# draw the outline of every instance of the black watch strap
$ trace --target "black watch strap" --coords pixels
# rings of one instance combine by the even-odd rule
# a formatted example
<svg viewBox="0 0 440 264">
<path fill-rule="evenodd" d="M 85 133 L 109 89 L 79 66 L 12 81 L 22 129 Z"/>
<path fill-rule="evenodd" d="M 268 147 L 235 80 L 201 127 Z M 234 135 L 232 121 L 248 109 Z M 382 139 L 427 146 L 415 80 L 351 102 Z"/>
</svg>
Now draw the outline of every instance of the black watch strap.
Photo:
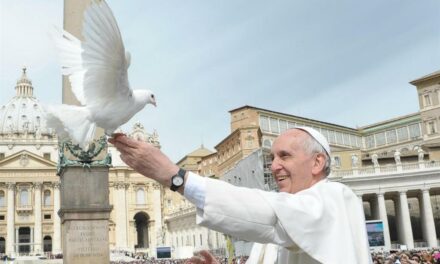
<svg viewBox="0 0 440 264">
<path fill-rule="evenodd" d="M 185 169 L 179 168 L 179 170 L 176 175 L 172 176 L 171 181 L 171 183 L 170 190 L 175 191 L 177 191 L 184 183 L 184 177 L 186 173 Z M 181 178 L 180 184 L 176 185 L 175 182 L 175 178 Z"/>
</svg>

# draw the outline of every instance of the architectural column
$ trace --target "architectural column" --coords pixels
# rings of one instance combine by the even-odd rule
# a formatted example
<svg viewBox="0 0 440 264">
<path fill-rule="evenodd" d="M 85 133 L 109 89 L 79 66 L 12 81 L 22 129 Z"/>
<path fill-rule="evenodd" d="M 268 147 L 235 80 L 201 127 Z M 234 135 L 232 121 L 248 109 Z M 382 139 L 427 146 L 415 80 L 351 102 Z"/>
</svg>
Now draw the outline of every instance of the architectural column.
<svg viewBox="0 0 440 264">
<path fill-rule="evenodd" d="M 421 210 L 423 222 L 422 221 L 423 236 L 427 242 L 428 243 L 428 247 L 437 247 L 437 243 L 436 232 L 433 213 L 430 197 L 429 190 L 429 188 L 422 188 L 422 207 L 421 205 L 422 210 Z"/>
<path fill-rule="evenodd" d="M 15 251 L 17 255 L 19 252 L 19 228 L 17 228 L 19 227 L 15 228 Z"/>
<path fill-rule="evenodd" d="M 115 230 L 116 244 L 116 248 L 121 249 L 127 249 L 128 244 L 127 233 L 128 224 L 127 223 L 127 212 L 126 193 L 126 189 L 128 185 L 122 182 L 116 182 L 114 187 L 115 189 L 114 205 L 115 207 L 114 209 L 116 213 L 116 223 Z"/>
<path fill-rule="evenodd" d="M 30 244 L 31 242 L 30 248 L 30 252 L 33 253 L 34 251 L 34 228 L 32 227 L 30 227 Z"/>
<path fill-rule="evenodd" d="M 162 225 L 161 194 L 161 187 L 159 184 L 155 183 L 153 185 L 153 206 L 154 210 L 155 232 L 151 232 L 150 234 L 154 234 L 157 236 L 153 237 L 152 242 L 155 241 L 155 243 L 153 243 L 154 248 L 154 252 L 156 251 L 155 248 L 158 246 L 162 246 L 164 242 L 163 240 Z"/>
<path fill-rule="evenodd" d="M 34 199 L 35 203 L 34 218 L 34 239 L 35 243 L 34 248 L 35 252 L 38 253 L 42 252 L 42 203 L 42 199 L 41 192 L 42 182 L 35 182 L 33 186 L 34 188 Z"/>
<path fill-rule="evenodd" d="M 377 195 L 379 212 L 379 218 L 382 220 L 384 229 L 384 238 L 385 246 L 386 250 L 389 250 L 391 247 L 391 242 L 389 228 L 387 214 L 386 209 L 386 205 L 385 201 L 384 194 L 383 192 L 379 192 Z"/>
<path fill-rule="evenodd" d="M 414 247 L 414 243 L 412 229 L 410 216 L 406 191 L 399 191 L 399 201 L 401 214 L 400 214 L 402 226 L 403 235 L 402 240 L 403 238 L 403 244 L 407 245 L 408 249 L 413 249 Z"/>
<path fill-rule="evenodd" d="M 55 182 L 52 186 L 53 186 L 54 199 L 53 214 L 53 236 L 52 253 L 57 254 L 62 253 L 61 244 L 61 225 L 60 218 L 58 214 L 58 212 L 60 208 L 60 184 L 59 182 Z"/>
<path fill-rule="evenodd" d="M 8 189 L 7 198 L 7 227 L 6 248 L 6 252 L 9 256 L 14 255 L 15 250 L 14 246 L 15 240 L 15 183 L 8 182 L 6 185 Z"/>
<path fill-rule="evenodd" d="M 363 197 L 362 199 L 363 194 L 356 194 L 358 197 L 360 203 L 363 211 L 364 211 L 363 208 L 364 208 L 363 203 Z M 365 216 L 365 211 L 364 214 Z"/>
</svg>

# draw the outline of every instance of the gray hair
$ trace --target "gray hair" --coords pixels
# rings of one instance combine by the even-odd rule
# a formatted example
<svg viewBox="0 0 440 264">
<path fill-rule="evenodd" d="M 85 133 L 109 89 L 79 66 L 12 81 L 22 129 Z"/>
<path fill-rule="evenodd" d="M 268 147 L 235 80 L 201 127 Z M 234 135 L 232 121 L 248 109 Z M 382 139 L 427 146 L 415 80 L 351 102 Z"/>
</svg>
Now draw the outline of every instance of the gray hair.
<svg viewBox="0 0 440 264">
<path fill-rule="evenodd" d="M 323 171 L 326 177 L 330 174 L 331 170 L 331 159 L 328 154 L 320 143 L 307 133 L 307 137 L 303 142 L 303 148 L 306 153 L 311 154 L 320 153 L 324 154 L 326 160 L 324 166 Z"/>
</svg>

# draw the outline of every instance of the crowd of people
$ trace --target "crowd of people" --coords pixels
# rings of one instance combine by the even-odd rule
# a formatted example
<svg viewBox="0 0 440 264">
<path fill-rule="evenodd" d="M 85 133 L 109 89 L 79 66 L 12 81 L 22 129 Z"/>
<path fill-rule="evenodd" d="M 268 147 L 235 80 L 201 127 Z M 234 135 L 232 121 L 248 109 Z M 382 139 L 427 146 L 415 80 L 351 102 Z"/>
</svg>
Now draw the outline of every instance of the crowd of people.
<svg viewBox="0 0 440 264">
<path fill-rule="evenodd" d="M 395 251 L 374 253 L 372 254 L 373 264 L 393 264 L 397 263 L 406 264 L 440 264 L 440 250 L 438 249 L 436 250 L 422 250 L 400 251 Z"/>
<path fill-rule="evenodd" d="M 376 252 L 372 253 L 373 264 L 440 264 L 440 249 L 435 250 L 422 250 L 400 251 L 392 251 Z M 183 264 L 189 259 L 167 259 L 163 260 L 157 259 L 138 259 L 131 261 L 127 262 L 121 261 L 112 261 L 111 264 Z M 246 256 L 232 258 L 232 264 L 243 264 L 247 262 L 248 257 Z M 216 256 L 218 263 L 223 264 L 228 264 L 228 258 L 221 256 Z"/>
</svg>

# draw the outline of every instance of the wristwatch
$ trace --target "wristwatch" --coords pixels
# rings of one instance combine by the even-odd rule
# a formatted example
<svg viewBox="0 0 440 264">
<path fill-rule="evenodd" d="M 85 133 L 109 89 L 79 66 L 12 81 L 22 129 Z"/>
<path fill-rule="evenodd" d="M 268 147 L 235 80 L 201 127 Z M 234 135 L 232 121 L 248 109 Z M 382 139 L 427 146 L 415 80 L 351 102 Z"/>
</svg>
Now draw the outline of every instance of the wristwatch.
<svg viewBox="0 0 440 264">
<path fill-rule="evenodd" d="M 170 189 L 173 191 L 177 191 L 184 183 L 184 177 L 186 173 L 185 169 L 179 168 L 179 170 L 176 175 L 172 176 L 171 180 L 171 184 Z"/>
</svg>

